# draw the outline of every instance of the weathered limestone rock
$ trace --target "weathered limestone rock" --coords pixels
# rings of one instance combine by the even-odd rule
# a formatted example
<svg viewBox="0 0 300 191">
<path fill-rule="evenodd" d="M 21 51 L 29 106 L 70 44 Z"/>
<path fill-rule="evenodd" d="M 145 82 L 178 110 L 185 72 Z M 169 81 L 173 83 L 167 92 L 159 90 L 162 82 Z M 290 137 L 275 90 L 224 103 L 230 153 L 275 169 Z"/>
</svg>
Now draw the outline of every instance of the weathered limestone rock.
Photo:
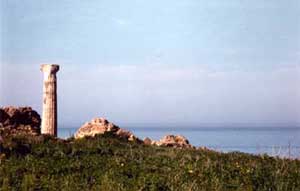
<svg viewBox="0 0 300 191">
<path fill-rule="evenodd" d="M 166 135 L 159 141 L 153 141 L 152 143 L 153 145 L 162 146 L 172 147 L 179 148 L 192 148 L 192 145 L 190 145 L 188 140 L 183 136 L 179 135 Z"/>
<path fill-rule="evenodd" d="M 132 141 L 137 140 L 137 136 L 136 138 L 131 132 L 120 128 L 116 133 L 117 136 L 124 138 L 130 141 Z"/>
<path fill-rule="evenodd" d="M 130 141 L 138 141 L 140 140 L 136 137 L 130 132 L 126 130 L 120 128 L 114 124 L 108 121 L 104 118 L 95 118 L 91 120 L 92 121 L 86 123 L 78 129 L 78 131 L 74 134 L 75 139 L 82 138 L 88 136 L 92 137 L 98 134 L 103 134 L 107 132 L 110 132 L 119 137 L 126 139 Z"/>
<path fill-rule="evenodd" d="M 143 144 L 148 145 L 165 146 L 169 147 L 182 148 L 193 148 L 193 146 L 189 144 L 189 141 L 184 137 L 180 135 L 168 135 L 162 138 L 161 140 L 157 141 L 152 140 L 148 137 L 144 139 L 144 141 L 141 140 L 131 133 L 131 132 L 121 128 L 112 123 L 111 123 L 104 118 L 95 118 L 88 122 L 86 123 L 78 129 L 74 136 L 76 140 L 77 139 L 90 136 L 91 137 L 93 137 L 98 134 L 103 134 L 107 132 L 110 132 L 118 137 L 123 138 L 129 141 L 136 141 Z"/>
<path fill-rule="evenodd" d="M 152 144 L 152 140 L 148 137 L 146 137 L 143 141 L 144 144 L 147 145 L 151 145 Z"/>
<path fill-rule="evenodd" d="M 2 107 L 4 108 L 0 108 L 0 134 L 4 135 L 9 134 L 15 134 L 26 133 L 36 135 L 40 134 L 40 130 L 41 120 L 40 115 L 30 107 Z"/>
<path fill-rule="evenodd" d="M 59 65 L 45 64 L 41 66 L 41 71 L 42 71 L 44 75 L 43 96 L 43 105 L 42 124 L 41 133 L 43 134 L 47 134 L 55 136 L 57 136 L 57 92 L 56 73 L 57 73 L 59 69 Z"/>
<path fill-rule="evenodd" d="M 92 137 L 96 135 L 97 134 L 103 134 L 106 132 L 111 132 L 116 133 L 119 129 L 119 127 L 107 121 L 106 119 L 102 118 L 95 118 L 88 122 L 86 123 L 78 129 L 78 130 L 75 134 L 75 138 L 82 138 L 86 136 L 90 136 Z"/>
</svg>

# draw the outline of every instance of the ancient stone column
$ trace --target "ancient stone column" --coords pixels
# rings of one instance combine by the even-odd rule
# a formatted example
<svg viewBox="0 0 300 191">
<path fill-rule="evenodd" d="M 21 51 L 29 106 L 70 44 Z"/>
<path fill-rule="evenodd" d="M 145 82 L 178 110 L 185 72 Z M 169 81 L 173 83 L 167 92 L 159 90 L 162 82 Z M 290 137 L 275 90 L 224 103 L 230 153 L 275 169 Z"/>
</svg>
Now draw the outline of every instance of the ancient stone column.
<svg viewBox="0 0 300 191">
<path fill-rule="evenodd" d="M 43 94 L 43 105 L 42 120 L 41 133 L 43 134 L 47 134 L 52 135 L 56 137 L 57 135 L 57 90 L 56 73 L 57 73 L 59 69 L 59 65 L 47 64 L 45 64 L 41 65 L 41 71 L 42 71 L 44 75 Z"/>
</svg>

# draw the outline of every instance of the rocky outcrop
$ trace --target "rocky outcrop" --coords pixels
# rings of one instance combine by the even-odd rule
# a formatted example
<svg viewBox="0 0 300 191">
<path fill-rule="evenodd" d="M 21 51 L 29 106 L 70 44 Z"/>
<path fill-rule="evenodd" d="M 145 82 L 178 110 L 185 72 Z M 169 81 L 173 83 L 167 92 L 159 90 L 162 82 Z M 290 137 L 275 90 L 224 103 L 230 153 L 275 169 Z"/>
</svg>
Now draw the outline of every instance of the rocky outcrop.
<svg viewBox="0 0 300 191">
<path fill-rule="evenodd" d="M 141 141 L 129 131 L 119 128 L 118 126 L 108 121 L 107 119 L 103 118 L 95 118 L 88 122 L 86 123 L 78 129 L 78 131 L 74 134 L 75 139 L 86 137 L 92 137 L 98 134 L 103 134 L 109 132 L 117 136 L 118 137 L 123 138 L 127 140 L 132 141 L 136 140 L 137 141 Z"/>
<path fill-rule="evenodd" d="M 140 143 L 142 143 L 146 145 L 151 145 L 162 146 L 178 148 L 193 148 L 193 146 L 189 144 L 189 142 L 184 136 L 178 135 L 170 135 L 164 136 L 161 140 L 157 141 L 152 140 L 148 137 L 143 140 L 145 141 L 142 141 L 129 131 L 125 130 L 110 122 L 104 118 L 95 118 L 81 126 L 75 134 L 74 136 L 76 140 L 77 139 L 85 137 L 93 137 L 98 134 L 102 134 L 107 133 L 109 132 L 118 137 L 123 138 L 129 141 L 136 141 Z"/>
<path fill-rule="evenodd" d="M 193 147 L 185 137 L 180 135 L 165 135 L 161 140 L 157 141 L 152 141 L 148 138 L 147 137 L 144 141 L 144 144 L 148 144 L 150 143 L 152 145 L 162 146 L 178 148 L 191 148 Z"/>
<path fill-rule="evenodd" d="M 1 108 L 0 109 L 0 134 L 4 135 L 9 134 L 13 134 L 28 133 L 34 135 L 40 134 L 40 130 L 41 120 L 40 115 L 30 107 L 3 107 Z"/>
</svg>

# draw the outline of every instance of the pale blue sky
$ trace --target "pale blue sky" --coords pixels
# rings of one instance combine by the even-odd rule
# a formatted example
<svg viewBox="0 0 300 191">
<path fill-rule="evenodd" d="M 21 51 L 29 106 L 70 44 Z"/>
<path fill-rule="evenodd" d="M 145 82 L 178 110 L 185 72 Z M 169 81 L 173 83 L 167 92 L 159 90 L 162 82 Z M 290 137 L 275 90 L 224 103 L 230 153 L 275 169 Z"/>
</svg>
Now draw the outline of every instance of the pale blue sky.
<svg viewBox="0 0 300 191">
<path fill-rule="evenodd" d="M 104 116 L 120 124 L 176 124 L 201 125 L 201 124 L 300 125 L 300 4 L 298 0 L 229 0 L 186 0 L 118 1 L 108 0 L 104 1 L 30 0 L 23 1 L 11 0 L 1 0 L 1 7 L 1 105 L 31 105 L 39 111 L 41 110 L 41 98 L 42 76 L 38 66 L 42 63 L 55 63 L 61 65 L 61 70 L 58 74 L 59 84 L 59 114 L 60 124 L 78 124 L 97 116 Z"/>
</svg>

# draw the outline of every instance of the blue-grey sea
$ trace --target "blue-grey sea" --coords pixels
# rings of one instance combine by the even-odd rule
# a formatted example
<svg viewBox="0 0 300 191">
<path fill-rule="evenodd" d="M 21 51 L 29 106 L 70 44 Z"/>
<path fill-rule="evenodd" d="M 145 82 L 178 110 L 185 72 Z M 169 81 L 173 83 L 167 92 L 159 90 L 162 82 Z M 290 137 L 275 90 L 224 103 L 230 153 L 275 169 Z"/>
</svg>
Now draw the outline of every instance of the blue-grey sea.
<svg viewBox="0 0 300 191">
<path fill-rule="evenodd" d="M 300 128 L 132 128 L 124 127 L 143 140 L 147 136 L 152 139 L 157 140 L 168 134 L 183 135 L 189 140 L 191 144 L 198 147 L 203 146 L 217 151 L 228 152 L 236 151 L 255 154 L 261 154 L 266 153 L 270 155 L 275 156 L 294 158 L 300 158 Z M 77 128 L 58 128 L 58 136 L 62 138 L 67 138 L 71 136 L 76 132 Z"/>
</svg>

